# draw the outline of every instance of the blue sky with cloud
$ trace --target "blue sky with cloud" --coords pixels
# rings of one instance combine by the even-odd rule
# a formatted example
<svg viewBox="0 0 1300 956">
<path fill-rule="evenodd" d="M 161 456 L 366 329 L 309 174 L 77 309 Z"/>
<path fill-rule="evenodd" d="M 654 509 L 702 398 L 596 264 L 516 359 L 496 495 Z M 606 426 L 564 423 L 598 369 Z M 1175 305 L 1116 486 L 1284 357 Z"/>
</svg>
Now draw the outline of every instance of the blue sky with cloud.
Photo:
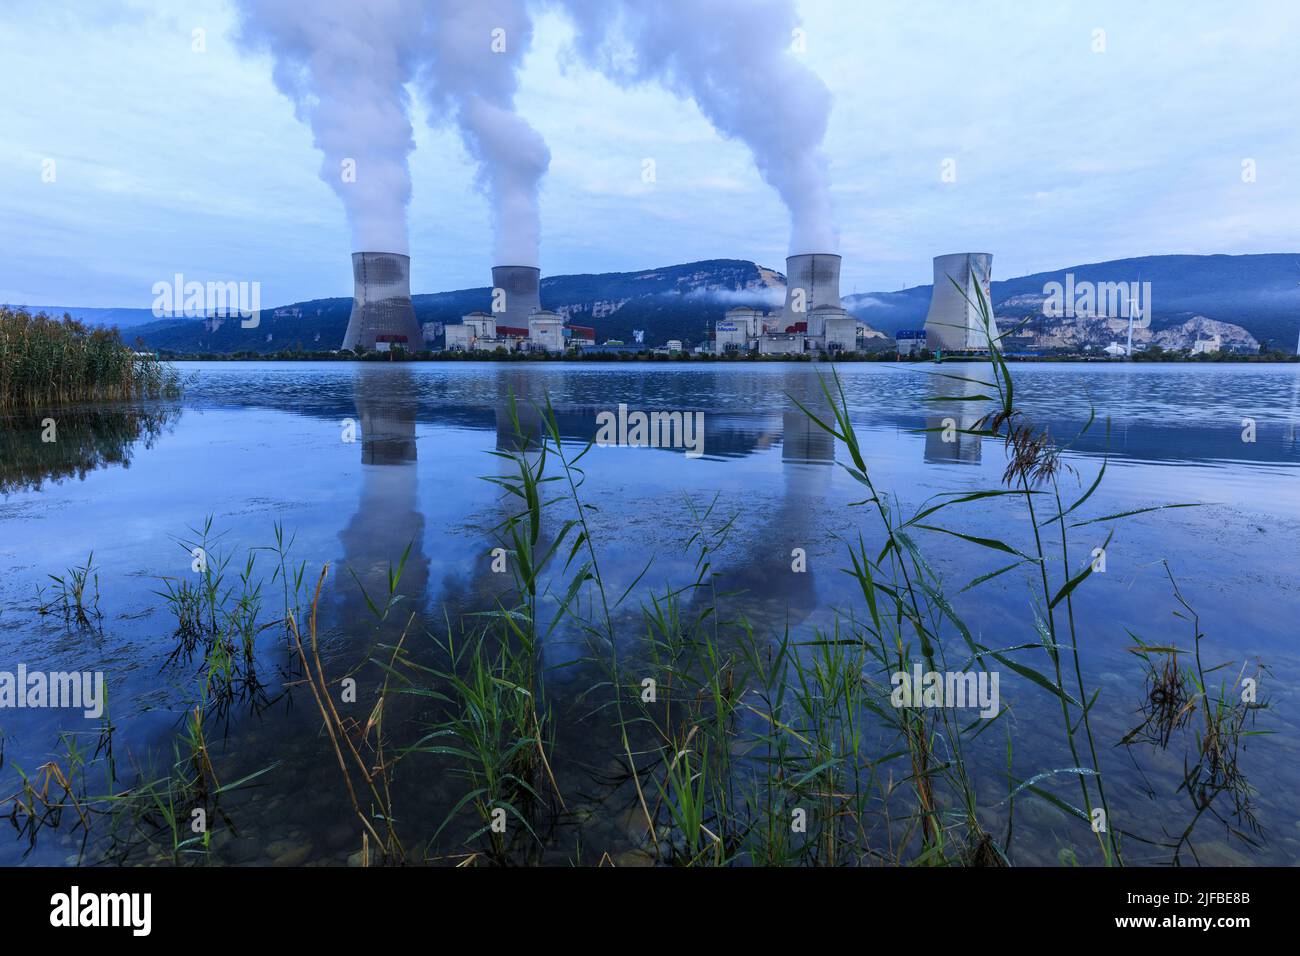
<svg viewBox="0 0 1300 956">
<path fill-rule="evenodd" d="M 866 2 L 803 0 L 799 7 L 807 37 L 806 60 L 835 94 L 826 147 L 844 264 L 843 292 L 887 290 L 930 281 L 933 255 L 966 250 L 994 253 L 994 278 L 1119 257 L 1167 253 L 1295 252 L 1300 249 L 1300 4 L 1286 0 L 1224 3 Z M 147 308 L 153 283 L 179 272 L 192 279 L 261 281 L 265 304 L 351 293 L 349 234 L 341 204 L 318 176 L 321 161 L 308 131 L 272 83 L 270 58 L 243 54 L 232 45 L 233 8 L 222 0 L 101 5 L 85 1 L 0 5 L 0 302 Z M 580 64 L 568 48 L 572 30 L 559 12 L 539 4 L 534 48 L 525 62 L 517 108 L 548 141 L 553 160 L 541 190 L 544 273 L 624 271 L 712 257 L 744 258 L 782 269 L 788 242 L 788 216 L 740 143 L 719 137 L 695 106 L 651 85 L 625 90 Z M 410 216 L 414 292 L 487 285 L 492 242 L 486 199 L 474 187 L 475 168 L 452 128 L 430 129 L 417 99 Z M 206 52 L 191 51 L 193 29 L 206 29 Z M 641 181 L 645 158 L 656 160 L 657 182 Z M 1242 182 L 1242 161 L 1256 163 L 1256 182 Z M 956 182 L 940 177 L 946 159 L 955 160 Z M 55 182 L 42 182 L 43 163 L 53 159 Z M 1097 29 L 1105 31 L 1105 53 L 1092 52 Z"/>
</svg>

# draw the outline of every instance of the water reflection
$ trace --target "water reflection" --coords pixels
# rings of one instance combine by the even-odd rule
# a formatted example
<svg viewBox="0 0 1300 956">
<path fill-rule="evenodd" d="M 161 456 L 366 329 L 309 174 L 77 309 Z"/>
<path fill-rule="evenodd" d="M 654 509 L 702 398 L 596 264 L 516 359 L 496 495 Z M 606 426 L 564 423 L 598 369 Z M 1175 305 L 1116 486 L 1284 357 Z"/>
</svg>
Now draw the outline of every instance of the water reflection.
<svg viewBox="0 0 1300 956">
<path fill-rule="evenodd" d="M 817 554 L 825 543 L 811 533 L 814 515 L 828 507 L 835 452 L 835 438 L 809 417 L 809 410 L 825 423 L 833 420 L 833 414 L 818 383 L 804 376 L 786 376 L 782 384 L 792 406 L 778 417 L 769 415 L 730 416 L 724 431 L 731 454 L 747 454 L 780 443 L 782 467 L 779 497 L 773 501 L 759 493 L 720 503 L 726 512 L 716 518 L 725 522 L 736 510 L 737 503 L 744 511 L 736 516 L 747 525 L 753 522 L 752 545 L 728 550 L 731 559 L 721 562 L 712 580 L 712 591 L 731 596 L 745 609 L 745 616 L 756 628 L 798 626 L 818 609 Z M 695 605 L 707 605 L 714 598 L 697 595 Z"/>
<path fill-rule="evenodd" d="M 173 428 L 180 416 L 179 406 L 103 406 L 98 408 L 69 409 L 48 415 L 13 416 L 0 422 L 0 494 L 39 490 L 46 482 L 75 478 L 82 481 L 92 471 L 117 465 L 128 468 L 137 443 L 149 449 L 159 437 Z"/>
<path fill-rule="evenodd" d="M 1072 447 L 1079 454 L 1148 461 L 1199 462 L 1246 461 L 1295 463 L 1300 452 L 1300 366 L 1226 366 L 1020 363 L 1013 366 L 1017 401 L 1035 423 L 1068 440 L 1079 434 L 1095 410 L 1095 424 Z M 516 382 L 519 400 L 551 397 L 564 437 L 585 441 L 594 435 L 593 415 L 623 402 L 642 410 L 703 410 L 706 414 L 706 456 L 728 458 L 762 451 L 771 427 L 757 423 L 790 409 L 786 393 L 793 382 L 801 395 L 820 391 L 819 375 L 831 374 L 821 366 L 637 366 L 549 363 L 540 365 L 422 363 L 409 366 L 366 369 L 368 373 L 402 372 L 413 377 L 421 421 L 477 430 L 495 428 L 493 412 L 505 382 Z M 248 363 L 237 366 L 195 366 L 201 371 L 187 394 L 187 403 L 269 407 L 336 420 L 351 412 L 351 372 L 334 364 L 279 366 Z M 925 403 L 943 390 L 984 389 L 940 376 L 945 374 L 989 381 L 988 363 L 952 363 L 920 368 L 864 363 L 836 366 L 853 420 L 860 426 L 915 428 L 922 409 L 926 418 L 966 417 L 963 403 Z M 959 435 L 957 441 L 932 448 L 934 463 L 974 462 L 981 454 L 974 439 Z M 1242 418 L 1251 416 L 1260 424 L 1257 442 L 1241 442 Z"/>
<path fill-rule="evenodd" d="M 362 621 L 375 618 L 365 596 L 382 612 L 389 599 L 389 575 L 395 572 L 406 549 L 410 548 L 393 596 L 401 596 L 405 602 L 397 605 L 389 616 L 398 627 L 412 614 L 421 610 L 429 579 L 429 561 L 423 552 L 424 518 L 420 505 L 416 425 L 418 406 L 412 376 L 405 369 L 377 376 L 363 369 L 354 378 L 354 401 L 360 433 L 361 478 L 358 507 L 338 536 L 343 548 L 342 567 L 347 570 L 337 578 L 348 607 L 343 608 L 343 620 Z"/>
<path fill-rule="evenodd" d="M 927 377 L 933 411 L 925 420 L 924 462 L 932 464 L 978 464 L 982 459 L 983 438 L 969 433 L 987 411 L 988 403 L 975 397 L 990 394 L 992 390 L 979 382 L 994 382 L 992 365 L 962 365 L 960 371 L 938 372 Z"/>
</svg>

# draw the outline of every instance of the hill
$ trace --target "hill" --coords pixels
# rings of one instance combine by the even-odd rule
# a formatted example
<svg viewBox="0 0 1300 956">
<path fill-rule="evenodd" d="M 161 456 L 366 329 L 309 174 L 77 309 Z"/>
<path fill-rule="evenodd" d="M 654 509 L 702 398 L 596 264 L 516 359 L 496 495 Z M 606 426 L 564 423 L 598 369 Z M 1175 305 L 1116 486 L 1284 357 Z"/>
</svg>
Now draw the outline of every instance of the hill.
<svg viewBox="0 0 1300 956">
<path fill-rule="evenodd" d="M 1073 274 L 1075 282 L 1151 282 L 1152 334 L 1204 320 L 1239 325 L 1261 342 L 1293 349 L 1300 326 L 1300 254 L 1268 254 L 1235 256 L 1151 256 L 1080 265 L 992 282 L 991 292 L 996 313 L 1004 321 L 1030 317 L 1041 326 L 1045 285 Z M 646 344 L 657 345 L 674 337 L 692 345 L 706 338 L 714 322 L 736 304 L 777 308 L 783 299 L 785 276 L 747 260 L 715 259 L 632 272 L 547 276 L 542 279 L 542 304 L 575 324 L 595 327 L 598 340 L 617 339 L 632 343 L 634 330 L 644 330 Z M 173 352 L 273 352 L 288 348 L 333 349 L 341 342 L 352 304 L 351 298 L 339 297 L 301 302 L 263 311 L 258 329 L 245 330 L 236 319 L 155 319 L 147 309 L 46 309 L 56 315 L 66 311 L 91 323 L 120 325 L 128 342 L 140 337 L 148 347 Z M 891 335 L 901 329 L 923 327 L 932 287 L 925 285 L 894 292 L 877 292 L 844 297 L 844 307 L 864 322 Z M 421 324 L 457 322 L 468 311 L 489 308 L 490 288 L 486 287 L 413 295 L 414 308 Z"/>
<path fill-rule="evenodd" d="M 1300 326 L 1300 255 L 1295 254 L 1229 255 L 1198 256 L 1178 255 L 1141 257 L 1086 264 L 993 282 L 990 291 L 996 315 L 1008 318 L 1040 317 L 1047 282 L 1064 283 L 1067 272 L 1074 275 L 1075 282 L 1151 282 L 1152 331 L 1172 328 L 1199 317 L 1242 326 L 1258 340 L 1286 349 L 1294 349 Z M 903 328 L 922 328 L 929 304 L 931 286 L 925 285 L 890 293 L 874 293 L 845 297 L 844 307 L 864 321 L 891 335 Z"/>
</svg>

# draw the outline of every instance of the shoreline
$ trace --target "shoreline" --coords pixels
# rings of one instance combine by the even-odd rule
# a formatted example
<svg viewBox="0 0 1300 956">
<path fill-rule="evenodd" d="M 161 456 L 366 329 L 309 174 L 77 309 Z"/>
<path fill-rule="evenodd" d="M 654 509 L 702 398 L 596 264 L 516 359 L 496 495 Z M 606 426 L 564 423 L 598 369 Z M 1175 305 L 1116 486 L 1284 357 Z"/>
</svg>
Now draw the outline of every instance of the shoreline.
<svg viewBox="0 0 1300 956">
<path fill-rule="evenodd" d="M 638 353 L 581 354 L 513 353 L 509 354 L 428 352 L 411 354 L 378 353 L 364 356 L 338 354 L 333 352 L 252 354 L 194 353 L 169 353 L 156 352 L 157 360 L 168 362 L 294 362 L 411 363 L 434 362 L 470 363 L 583 363 L 591 362 L 665 364 L 759 364 L 778 363 L 801 364 L 854 364 L 858 363 L 924 365 L 951 362 L 989 361 L 989 356 L 977 354 L 944 357 L 941 361 L 930 358 L 901 358 L 896 355 L 854 354 L 832 359 L 812 355 L 732 356 Z M 1084 355 L 1017 355 L 1003 353 L 1002 358 L 1007 362 L 1077 364 L 1300 364 L 1300 355 L 1277 353 L 1258 355 L 1227 354 L 1220 356 L 1192 357 L 1178 354 L 1124 359 Z"/>
</svg>

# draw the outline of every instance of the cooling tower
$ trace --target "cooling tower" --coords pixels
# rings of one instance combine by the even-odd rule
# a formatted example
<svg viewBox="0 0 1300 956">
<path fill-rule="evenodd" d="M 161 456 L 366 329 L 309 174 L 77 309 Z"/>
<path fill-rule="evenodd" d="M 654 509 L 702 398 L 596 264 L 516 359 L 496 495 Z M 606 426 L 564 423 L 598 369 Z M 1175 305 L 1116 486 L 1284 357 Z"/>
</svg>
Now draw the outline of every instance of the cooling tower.
<svg viewBox="0 0 1300 956">
<path fill-rule="evenodd" d="M 839 284 L 841 257 L 835 254 L 816 253 L 788 256 L 786 263 L 786 275 L 787 293 L 785 307 L 787 323 L 806 321 L 808 313 L 818 306 L 831 306 L 837 308 L 841 306 Z M 804 290 L 801 313 L 795 310 L 796 290 Z"/>
<path fill-rule="evenodd" d="M 348 350 L 362 348 L 370 350 L 401 346 L 410 352 L 423 349 L 421 329 L 416 319 L 410 295 L 410 259 L 407 255 L 379 252 L 357 252 L 352 255 L 354 276 L 354 302 L 342 348 Z"/>
<path fill-rule="evenodd" d="M 987 301 L 990 296 L 991 254 L 964 253 L 935 257 L 934 262 L 934 281 L 930 306 L 925 325 L 927 347 L 933 351 L 988 351 L 989 343 L 978 305 L 977 282 Z M 990 315 L 990 333 L 995 339 L 998 333 Z"/>
<path fill-rule="evenodd" d="M 521 266 L 497 266 L 492 268 L 493 290 L 493 310 L 497 325 L 525 329 L 529 327 L 529 315 L 541 310 L 539 291 L 540 279 L 540 268 Z M 495 290 L 502 290 L 505 298 L 497 304 L 502 295 Z M 504 305 L 504 311 L 497 310 Z"/>
</svg>

